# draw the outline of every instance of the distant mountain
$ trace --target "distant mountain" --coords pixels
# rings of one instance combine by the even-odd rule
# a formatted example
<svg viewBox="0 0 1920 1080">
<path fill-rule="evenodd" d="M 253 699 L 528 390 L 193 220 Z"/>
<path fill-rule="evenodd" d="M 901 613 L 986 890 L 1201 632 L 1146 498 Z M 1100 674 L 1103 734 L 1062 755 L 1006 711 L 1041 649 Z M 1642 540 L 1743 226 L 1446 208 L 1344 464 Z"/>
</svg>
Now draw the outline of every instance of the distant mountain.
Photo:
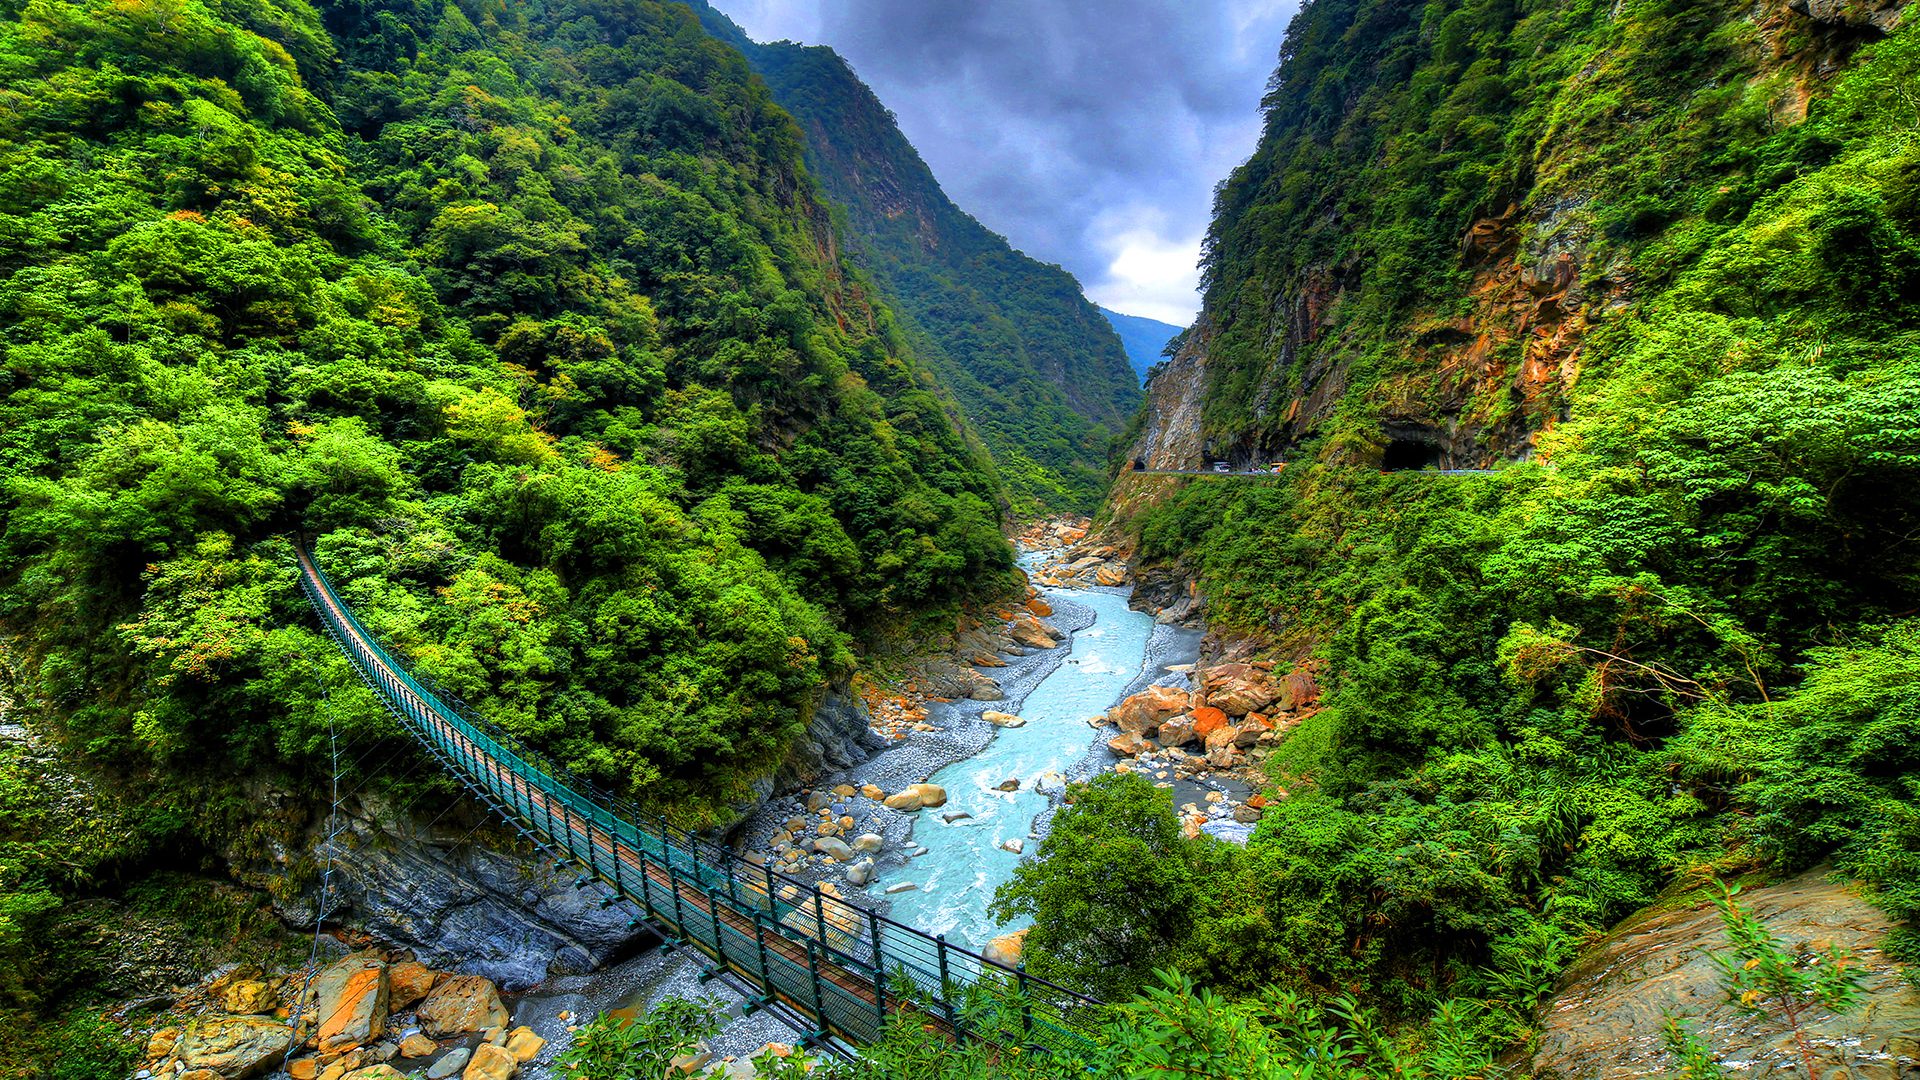
<svg viewBox="0 0 1920 1080">
<path fill-rule="evenodd" d="M 1163 359 L 1163 350 L 1172 339 L 1183 331 L 1182 327 L 1145 317 L 1123 314 L 1097 305 L 1097 310 L 1106 318 L 1119 336 L 1132 367 L 1143 384 L 1148 370 Z"/>
<path fill-rule="evenodd" d="M 805 161 L 825 192 L 845 210 L 850 254 L 875 280 L 926 363 L 952 392 L 994 457 L 1020 514 L 1095 508 L 1104 489 L 1108 446 L 1140 404 L 1139 382 L 1119 337 L 1065 269 L 1026 257 L 953 203 L 882 104 L 839 55 L 828 47 L 754 43 L 725 16 L 698 2 L 692 5 L 710 32 L 741 49 L 806 135 Z"/>
</svg>

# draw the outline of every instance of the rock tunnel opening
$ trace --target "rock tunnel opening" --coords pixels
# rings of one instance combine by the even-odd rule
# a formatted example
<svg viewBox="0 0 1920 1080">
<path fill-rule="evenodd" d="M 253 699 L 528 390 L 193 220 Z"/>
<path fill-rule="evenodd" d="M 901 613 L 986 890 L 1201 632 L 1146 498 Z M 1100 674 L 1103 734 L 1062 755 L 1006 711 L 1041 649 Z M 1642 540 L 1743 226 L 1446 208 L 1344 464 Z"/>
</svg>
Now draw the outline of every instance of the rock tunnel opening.
<svg viewBox="0 0 1920 1080">
<path fill-rule="evenodd" d="M 1442 452 L 1440 447 L 1415 439 L 1395 438 L 1386 447 L 1382 461 L 1382 471 L 1415 471 L 1430 468 L 1436 468 L 1441 464 Z"/>
</svg>

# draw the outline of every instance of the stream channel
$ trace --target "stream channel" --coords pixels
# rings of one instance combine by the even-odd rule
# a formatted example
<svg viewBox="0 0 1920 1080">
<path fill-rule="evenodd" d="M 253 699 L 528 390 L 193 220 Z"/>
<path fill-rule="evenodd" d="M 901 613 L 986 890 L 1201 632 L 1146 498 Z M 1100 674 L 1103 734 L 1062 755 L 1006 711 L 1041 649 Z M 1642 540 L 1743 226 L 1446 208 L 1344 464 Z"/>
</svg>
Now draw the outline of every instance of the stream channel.
<svg viewBox="0 0 1920 1080">
<path fill-rule="evenodd" d="M 1168 669 L 1197 659 L 1201 632 L 1161 624 L 1127 606 L 1131 589 L 1098 587 L 1085 589 L 1042 588 L 1055 613 L 1047 622 L 1072 633 L 1058 648 L 1008 656 L 1008 667 L 993 670 L 1008 696 L 1001 702 L 932 702 L 928 711 L 937 731 L 915 734 L 854 768 L 816 783 L 877 783 L 890 792 L 925 777 L 948 790 L 944 807 L 903 815 L 881 809 L 872 826 L 887 833 L 890 856 L 881 860 L 875 883 L 852 894 L 899 921 L 978 952 L 996 936 L 1022 928 L 1026 919 L 996 925 L 987 910 L 996 889 L 1010 879 L 1022 858 L 1032 858 L 1065 782 L 1087 778 L 1115 760 L 1103 743 L 1112 730 L 1096 731 L 1086 721 L 1152 682 L 1184 687 L 1185 676 Z M 738 995 L 720 984 L 697 981 L 698 960 L 689 952 L 649 951 L 594 974 L 557 978 L 515 1004 L 515 1020 L 555 1034 L 546 1052 L 522 1071 L 529 1080 L 552 1077 L 551 1061 L 569 1042 L 568 1024 L 608 1009 L 634 1010 L 667 996 L 717 996 L 726 1016 L 724 1031 L 710 1042 L 715 1055 L 747 1055 L 767 1041 L 791 1041 L 795 1035 L 766 1012 L 743 1016 Z M 771 800 L 747 832 L 762 839 L 800 806 L 795 796 Z M 1016 713 L 1028 722 L 1020 728 L 995 728 L 980 717 L 988 709 Z M 1020 564 L 1031 571 L 1045 553 L 1025 553 Z M 999 845 L 1017 837 L 1025 852 L 1019 856 Z M 1021 781 L 1017 792 L 996 790 L 1009 778 Z M 904 881 L 916 887 L 888 895 L 885 890 Z M 970 814 L 949 824 L 943 815 Z"/>
<path fill-rule="evenodd" d="M 1037 845 L 1036 824 L 1067 775 L 1087 758 L 1094 734 L 1086 719 L 1104 712 L 1142 675 L 1155 625 L 1151 616 L 1130 609 L 1124 590 L 1042 590 L 1050 603 L 1091 608 L 1093 624 L 1073 634 L 1060 665 L 1040 682 L 1017 708 L 1025 726 L 1000 729 L 980 753 L 937 770 L 930 781 L 947 789 L 947 804 L 938 810 L 922 811 L 914 825 L 913 839 L 928 851 L 881 873 L 875 892 L 900 882 L 912 882 L 917 888 L 889 895 L 892 919 L 978 950 L 996 935 L 1020 928 L 1024 920 L 997 925 L 987 911 L 996 889 L 1011 878 L 1022 856 L 1001 846 L 1018 839 L 1029 856 Z M 997 790 L 1007 780 L 1020 781 L 1017 791 Z"/>
</svg>

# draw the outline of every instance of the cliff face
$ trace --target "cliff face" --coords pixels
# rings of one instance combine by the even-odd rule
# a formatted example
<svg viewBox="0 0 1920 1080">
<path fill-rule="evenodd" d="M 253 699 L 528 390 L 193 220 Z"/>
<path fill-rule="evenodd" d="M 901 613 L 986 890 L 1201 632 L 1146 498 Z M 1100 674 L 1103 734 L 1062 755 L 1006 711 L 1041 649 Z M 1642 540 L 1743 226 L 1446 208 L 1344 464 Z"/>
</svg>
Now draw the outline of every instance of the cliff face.
<svg viewBox="0 0 1920 1080">
<path fill-rule="evenodd" d="M 1450 468 L 1480 468 L 1529 456 L 1539 433 L 1567 417 L 1590 334 L 1632 309 L 1647 280 L 1670 281 L 1679 253 L 1646 245 L 1692 209 L 1679 189 L 1727 181 L 1710 215 L 1722 218 L 1751 201 L 1754 162 L 1740 152 L 1715 158 L 1707 143 L 1752 140 L 1798 123 L 1859 46 L 1885 34 L 1897 10 L 1872 3 L 1689 4 L 1667 11 L 1463 3 L 1435 7 L 1357 0 L 1320 0 L 1303 9 L 1266 102 L 1267 126 L 1256 154 L 1221 186 L 1207 251 L 1204 401 L 1195 427 L 1190 393 L 1156 392 L 1144 454 L 1170 446 L 1245 463 L 1309 453 L 1378 466 L 1389 456 Z"/>
<path fill-rule="evenodd" d="M 953 203 L 877 97 L 832 49 L 787 43 L 755 44 L 724 16 L 698 3 L 695 7 L 709 30 L 741 49 L 806 134 L 806 164 L 829 197 L 845 210 L 850 254 L 876 281 L 936 375 L 949 388 L 997 461 L 1021 512 L 1092 510 L 1104 482 L 1108 442 L 1131 418 L 1140 401 L 1138 385 L 1119 337 L 1065 269 L 1026 257 Z"/>
</svg>

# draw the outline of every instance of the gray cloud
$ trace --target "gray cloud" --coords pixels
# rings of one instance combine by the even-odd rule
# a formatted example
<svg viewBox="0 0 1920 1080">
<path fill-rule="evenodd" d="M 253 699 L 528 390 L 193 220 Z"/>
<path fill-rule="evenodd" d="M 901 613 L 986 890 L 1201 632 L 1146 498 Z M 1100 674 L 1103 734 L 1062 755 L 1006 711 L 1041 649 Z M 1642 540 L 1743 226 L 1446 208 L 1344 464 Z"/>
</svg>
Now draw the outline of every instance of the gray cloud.
<svg viewBox="0 0 1920 1080">
<path fill-rule="evenodd" d="M 956 202 L 1029 254 L 1071 269 L 1094 299 L 1119 310 L 1185 323 L 1196 308 L 1194 259 L 1210 213 L 1212 187 L 1251 152 L 1259 132 L 1258 103 L 1297 0 L 1220 0 L 1192 3 L 1144 0 L 713 0 L 757 39 L 828 44 L 840 52 L 899 118 L 901 126 Z"/>
</svg>

